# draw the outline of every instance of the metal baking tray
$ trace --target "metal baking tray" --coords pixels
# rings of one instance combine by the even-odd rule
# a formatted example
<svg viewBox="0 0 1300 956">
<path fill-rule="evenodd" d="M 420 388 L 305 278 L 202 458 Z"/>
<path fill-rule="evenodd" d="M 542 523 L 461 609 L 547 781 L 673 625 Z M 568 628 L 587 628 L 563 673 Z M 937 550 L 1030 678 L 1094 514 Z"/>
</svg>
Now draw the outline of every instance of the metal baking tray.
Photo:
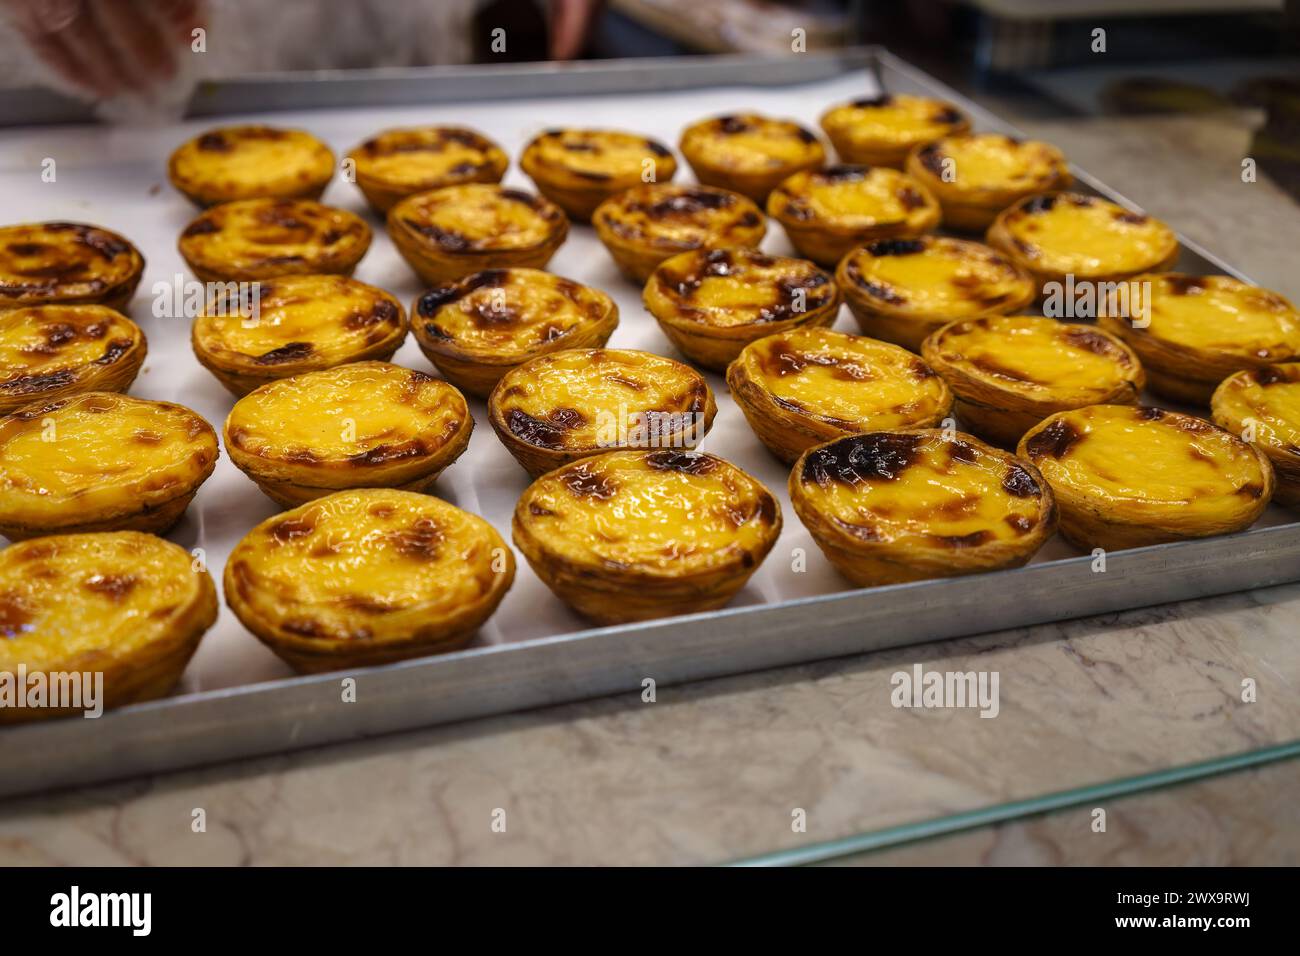
<svg viewBox="0 0 1300 956">
<path fill-rule="evenodd" d="M 550 595 L 522 561 L 514 589 L 471 646 L 463 651 L 354 672 L 296 677 L 245 631 L 225 607 L 172 697 L 107 713 L 97 720 L 65 719 L 0 730 L 0 795 L 17 794 L 334 742 L 602 695 L 640 695 L 646 677 L 662 685 L 1300 580 L 1300 523 L 1273 507 L 1254 528 L 1237 535 L 1110 553 L 1104 574 L 1058 538 L 1021 570 L 856 590 L 831 570 L 787 505 L 784 469 L 754 438 L 717 376 L 711 378 L 721 410 L 704 446 L 758 476 L 782 500 L 787 526 L 768 560 L 728 609 L 603 629 L 587 626 Z M 418 69 L 259 77 L 201 88 L 190 115 L 232 121 L 275 110 L 265 121 L 310 128 L 341 153 L 381 127 L 424 122 L 465 122 L 485 130 L 513 155 L 540 128 L 566 124 L 623 126 L 675 143 L 684 124 L 711 113 L 748 108 L 797 117 L 810 126 L 830 103 L 886 90 L 936 95 L 960 104 L 983 130 L 1016 132 L 1007 124 L 879 48 L 830 53 Z M 120 230 L 139 244 L 150 263 L 132 312 L 150 337 L 151 356 L 132 394 L 183 402 L 219 425 L 233 401 L 191 357 L 187 324 L 150 315 L 151 284 L 185 271 L 174 249 L 175 237 L 195 211 L 165 183 L 164 164 L 171 147 L 214 121 L 192 118 L 176 126 L 148 129 L 75 125 L 0 129 L 0 189 L 6 197 L 5 220 L 77 218 Z M 232 542 L 276 509 L 224 458 L 170 538 L 188 548 L 203 546 L 217 579 Z M 498 444 L 475 402 L 479 425 L 469 450 L 439 481 L 435 492 L 508 530 L 510 508 L 528 479 Z M 549 268 L 609 291 L 619 303 L 623 321 L 611 344 L 675 354 L 641 306 L 639 290 L 620 278 L 589 229 L 577 227 Z M 380 231 L 356 275 L 411 301 L 420 287 Z M 1182 271 L 1241 273 L 1183 239 Z M 355 186 L 335 180 L 324 201 L 363 211 Z M 42 157 L 57 158 L 59 185 L 37 185 Z M 25 98 L 4 114 L 34 123 L 37 98 Z M 428 364 L 409 340 L 394 361 L 426 370 Z M 1128 201 L 1076 168 L 1082 185 L 1131 206 Z M 763 248 L 789 251 L 780 229 L 773 226 Z M 356 678 L 356 702 L 342 702 L 340 678 Z M 807 552 L 807 572 L 794 573 L 790 557 L 796 547 Z M 530 185 L 515 168 L 506 181 Z M 855 328 L 845 312 L 837 327 Z"/>
</svg>

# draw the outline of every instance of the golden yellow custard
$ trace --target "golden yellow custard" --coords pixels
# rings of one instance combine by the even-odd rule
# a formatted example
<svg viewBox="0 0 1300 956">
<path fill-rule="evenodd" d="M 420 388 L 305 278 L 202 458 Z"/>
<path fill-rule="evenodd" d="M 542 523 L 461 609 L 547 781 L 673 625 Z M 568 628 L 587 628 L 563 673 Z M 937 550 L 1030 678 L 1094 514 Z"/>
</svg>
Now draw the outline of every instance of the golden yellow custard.
<svg viewBox="0 0 1300 956">
<path fill-rule="evenodd" d="M 690 125 L 683 132 L 679 147 L 700 182 L 738 192 L 761 204 L 782 180 L 802 170 L 820 167 L 826 160 L 825 149 L 815 135 L 795 122 L 770 118 L 756 113 L 742 113 L 711 118 Z"/>
<path fill-rule="evenodd" d="M 706 248 L 756 248 L 766 233 L 765 220 L 758 207 L 749 199 L 735 192 L 702 185 L 651 184 L 635 187 L 608 199 L 593 213 L 592 222 L 597 234 L 622 272 L 636 283 L 644 283 L 657 266 L 666 259 L 683 252 Z"/>
<path fill-rule="evenodd" d="M 163 532 L 179 519 L 191 499 L 213 470 L 218 454 L 215 432 L 207 422 L 188 408 L 167 402 L 149 401 L 107 392 L 90 392 L 33 404 L 0 419 L 0 533 L 13 540 L 54 533 L 129 530 Z"/>
<path fill-rule="evenodd" d="M 439 286 L 420 296 L 413 307 L 415 337 L 423 352 L 451 383 L 471 394 L 485 398 L 508 370 L 539 356 L 566 349 L 603 346 L 619 323 L 619 311 L 613 300 L 604 292 L 540 270 L 519 268 L 486 270 Z"/>
<path fill-rule="evenodd" d="M 104 306 L 87 304 L 38 306 L 0 312 L 0 414 L 7 414 L 38 400 L 49 400 L 84 391 L 126 391 L 134 380 L 147 353 L 147 342 L 140 328 L 122 314 Z"/>
<path fill-rule="evenodd" d="M 543 475 L 525 490 L 516 507 L 512 524 L 514 542 L 539 578 L 567 605 L 598 624 L 613 624 L 717 609 L 728 602 L 764 560 L 780 533 L 781 517 L 778 502 L 762 484 L 729 462 L 705 453 L 676 449 L 614 451 L 572 463 Z"/>
<path fill-rule="evenodd" d="M 969 119 L 951 103 L 935 99 L 905 94 L 886 94 L 857 100 L 833 107 L 821 116 L 820 125 L 834 145 L 840 160 L 844 163 L 889 166 L 901 169 L 909 152 L 916 146 L 969 129 Z"/>
<path fill-rule="evenodd" d="M 160 697 L 173 688 L 207 629 L 214 623 L 218 611 L 212 577 L 184 549 L 155 536 L 132 531 L 46 536 L 0 550 L 0 673 L 16 675 L 23 666 L 30 682 L 34 675 L 90 674 L 88 681 L 103 681 L 100 688 L 86 687 L 99 701 L 82 698 L 83 708 L 0 707 L 0 724 L 84 713 L 91 702 L 106 709 Z"/>
<path fill-rule="evenodd" d="M 406 196 L 443 187 L 468 183 L 499 183 L 508 166 L 508 157 L 498 145 L 474 129 L 452 126 L 430 126 L 386 130 L 358 145 L 347 156 L 354 164 L 356 184 L 376 212 L 384 213 Z"/>
<path fill-rule="evenodd" d="M 420 278 L 431 285 L 450 281 L 490 268 L 515 267 L 543 268 L 568 235 L 568 221 L 563 212 L 550 201 L 521 190 L 477 183 L 439 189 L 405 198 L 390 209 L 386 227 L 399 252 Z"/>
<path fill-rule="evenodd" d="M 829 561 L 853 583 L 867 587 L 1024 566 L 1054 531 L 1057 520 L 1052 491 L 1034 466 L 966 434 L 929 430 L 898 430 L 846 436 L 808 450 L 797 461 L 788 480 L 792 507 Z"/>
<path fill-rule="evenodd" d="M 96 226 L 69 222 L 45 222 L 20 224 L 0 227 L 0 309 L 49 304 L 99 304 L 122 311 L 131 300 L 142 276 L 145 262 L 138 250 L 121 235 Z"/>
<path fill-rule="evenodd" d="M 1054 414 L 1027 433 L 1019 442 L 1019 454 L 1037 465 L 1054 492 L 1061 509 L 1061 533 L 1079 548 L 1112 550 L 1228 533 L 1248 528 L 1266 508 L 1274 489 L 1273 469 L 1262 452 L 1208 421 L 1184 414 L 1130 405 L 1098 405 Z"/>
<path fill-rule="evenodd" d="M 273 501 L 288 507 L 343 489 L 363 487 L 393 487 L 422 492 L 466 449 L 474 423 L 463 395 L 452 386 L 427 374 L 382 362 L 358 362 L 278 380 L 254 390 L 235 404 L 224 425 L 224 441 L 233 463 L 252 478 Z"/>
<path fill-rule="evenodd" d="M 1057 322 L 1053 319 L 1031 316 L 998 316 L 956 321 L 935 332 L 923 343 L 922 356 L 949 385 L 956 396 L 955 410 L 964 427 L 992 443 L 1012 448 L 1029 428 L 1055 412 L 1097 404 L 1135 404 L 1145 383 L 1143 368 L 1135 353 L 1120 339 L 1090 325 Z"/>
<path fill-rule="evenodd" d="M 1067 188 L 1073 181 L 1066 158 L 1060 150 L 1048 143 L 1022 140 L 999 134 L 968 134 L 948 137 L 917 148 L 907 159 L 905 169 L 937 198 L 943 210 L 943 224 L 950 229 L 980 231 L 987 229 L 1001 211 L 1015 201 L 1035 194 Z"/>
<path fill-rule="evenodd" d="M 840 165 L 794 174 L 772 191 L 767 203 L 767 213 L 782 224 L 792 244 L 804 257 L 832 269 L 849 250 L 873 239 L 917 236 L 932 230 L 939 224 L 940 207 L 931 194 L 912 177 L 891 168 Z"/>
<path fill-rule="evenodd" d="M 1206 405 L 1218 383 L 1238 369 L 1261 368 L 1300 357 L 1300 313 L 1281 295 L 1222 275 L 1200 276 L 1168 273 L 1137 276 L 1127 285 L 1141 296 L 1142 308 L 1137 308 L 1134 294 L 1126 304 L 1118 290 L 1112 290 L 1098 324 L 1129 342 L 1147 368 L 1152 390 L 1179 401 Z"/>
<path fill-rule="evenodd" d="M 1026 198 L 1000 213 L 987 233 L 986 241 L 1031 273 L 1040 287 L 1047 282 L 1064 283 L 1068 274 L 1075 280 L 1114 281 L 1165 268 L 1176 260 L 1180 250 L 1175 233 L 1164 223 L 1100 198 L 1073 193 L 1059 193 Z"/>
<path fill-rule="evenodd" d="M 863 334 L 919 352 L 924 338 L 952 320 L 1016 312 L 1033 302 L 1038 290 L 1030 275 L 994 250 L 979 243 L 939 236 L 925 236 L 916 238 L 876 240 L 848 253 L 837 266 L 836 279 Z"/>
<path fill-rule="evenodd" d="M 318 199 L 333 176 L 335 156 L 326 145 L 304 131 L 253 125 L 227 127 L 211 130 L 181 145 L 169 158 L 168 173 L 172 184 L 196 204 L 203 206 L 245 199 Z"/>
<path fill-rule="evenodd" d="M 221 204 L 205 211 L 185 228 L 178 243 L 179 251 L 196 276 L 202 281 L 246 281 L 270 279 L 293 274 L 351 274 L 371 244 L 371 228 L 355 214 L 307 200 L 252 199 Z"/>
<path fill-rule="evenodd" d="M 499 439 L 533 477 L 569 462 L 615 448 L 689 448 L 699 444 L 711 426 L 717 410 L 713 394 L 703 377 L 687 365 L 643 351 L 604 349 L 570 349 L 531 360 L 507 372 L 492 391 L 488 403 L 489 420 Z"/>
<path fill-rule="evenodd" d="M 1272 500 L 1291 508 L 1300 508 L 1300 362 L 1288 362 L 1259 368 L 1241 370 L 1228 377 L 1218 386 L 1211 400 L 1213 419 L 1221 427 L 1255 444 L 1269 458 L 1275 472 L 1277 486 Z"/>
<path fill-rule="evenodd" d="M 724 370 L 750 341 L 798 327 L 827 326 L 834 322 L 843 298 L 829 273 L 804 260 L 773 256 L 754 250 L 709 249 L 681 254 L 662 262 L 646 284 L 642 297 L 648 311 L 655 317 L 667 338 L 695 363 L 714 370 Z"/>
<path fill-rule="evenodd" d="M 299 672 L 317 672 L 380 664 L 464 647 L 495 610 L 513 582 L 515 567 L 512 551 L 486 521 L 437 498 L 400 490 L 371 488 L 339 491 L 263 521 L 239 542 L 228 559 L 223 579 L 226 601 L 245 627 Z"/>
<path fill-rule="evenodd" d="M 561 208 L 575 221 L 587 222 L 601 202 L 622 191 L 644 183 L 669 182 L 676 174 L 677 164 L 671 152 L 661 142 L 635 134 L 613 130 L 562 128 L 545 131 L 527 145 L 520 158 L 520 165 L 542 194 Z"/>
<path fill-rule="evenodd" d="M 348 277 L 335 275 L 285 276 L 259 283 L 256 312 L 237 290 L 211 298 L 192 326 L 191 341 L 196 358 L 238 397 L 268 382 L 349 362 L 390 359 L 406 335 L 405 313 L 399 301 L 389 293 Z"/>
<path fill-rule="evenodd" d="M 950 413 L 953 397 L 944 381 L 919 357 L 892 344 L 822 328 L 801 328 L 759 339 L 747 346 L 726 372 L 731 393 L 757 436 L 782 461 L 790 463 L 809 447 L 843 435 L 883 429 L 907 429 L 937 425 Z"/>
</svg>

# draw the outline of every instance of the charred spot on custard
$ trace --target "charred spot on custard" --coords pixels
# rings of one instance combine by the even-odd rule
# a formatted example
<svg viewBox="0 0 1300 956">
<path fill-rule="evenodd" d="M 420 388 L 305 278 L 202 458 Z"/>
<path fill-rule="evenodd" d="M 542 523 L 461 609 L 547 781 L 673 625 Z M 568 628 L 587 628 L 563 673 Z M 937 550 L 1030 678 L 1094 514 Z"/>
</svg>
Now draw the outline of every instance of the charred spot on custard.
<svg viewBox="0 0 1300 956">
<path fill-rule="evenodd" d="M 928 243 L 922 239 L 887 238 L 872 241 L 865 246 L 866 251 L 874 257 L 906 256 L 922 253 L 927 249 Z"/>
<path fill-rule="evenodd" d="M 586 463 L 581 463 L 562 474 L 561 480 L 569 492 L 579 499 L 606 501 L 612 499 L 618 490 L 616 485 L 607 474 L 592 472 Z"/>
<path fill-rule="evenodd" d="M 1288 375 L 1276 366 L 1267 366 L 1255 369 L 1248 373 L 1251 379 L 1259 385 L 1265 387 L 1280 383 L 1285 383 L 1289 381 Z"/>
<path fill-rule="evenodd" d="M 927 535 L 928 539 L 933 543 L 942 547 L 958 549 L 981 546 L 993 538 L 992 533 L 986 529 L 976 531 L 963 535 Z"/>
<path fill-rule="evenodd" d="M 445 539 L 444 532 L 433 519 L 426 517 L 419 518 L 409 527 L 386 532 L 383 537 L 401 556 L 425 560 L 433 560 L 438 557 L 441 544 Z"/>
<path fill-rule="evenodd" d="M 1066 329 L 1062 334 L 1066 341 L 1072 346 L 1101 356 L 1112 357 L 1119 363 L 1125 365 L 1131 364 L 1128 354 L 1116 346 L 1114 342 L 1107 336 L 1091 329 L 1075 327 Z"/>
<path fill-rule="evenodd" d="M 1020 208 L 1024 213 L 1031 214 L 1041 214 L 1050 212 L 1055 206 L 1058 198 L 1054 195 L 1042 195 L 1032 197 L 1021 204 Z"/>
<path fill-rule="evenodd" d="M 314 350 L 312 344 L 308 342 L 293 342 L 270 350 L 255 358 L 254 361 L 259 364 L 268 365 L 280 364 L 304 359 L 311 355 Z"/>
<path fill-rule="evenodd" d="M 1008 470 L 1001 484 L 1002 488 L 1009 494 L 1015 497 L 1036 497 L 1041 495 L 1041 489 L 1029 472 L 1019 465 L 1013 464 Z"/>
<path fill-rule="evenodd" d="M 314 532 L 316 527 L 314 519 L 304 516 L 281 519 L 268 529 L 272 538 L 279 543 L 287 543 L 291 541 L 309 536 Z"/>
<path fill-rule="evenodd" d="M 919 435 L 888 433 L 872 433 L 848 437 L 810 452 L 806 458 L 802 472 L 802 481 L 815 483 L 822 487 L 838 484 L 852 486 L 873 480 L 894 481 L 915 462 L 924 437 Z"/>
<path fill-rule="evenodd" d="M 506 416 L 506 425 L 511 433 L 525 443 L 554 450 L 564 448 L 567 433 L 586 424 L 587 418 L 576 409 L 558 408 L 550 411 L 544 419 L 536 418 L 519 409 L 511 409 Z"/>
<path fill-rule="evenodd" d="M 1058 418 L 1027 440 L 1026 449 L 1032 458 L 1041 458 L 1049 455 L 1060 460 L 1085 437 L 1065 419 Z"/>
<path fill-rule="evenodd" d="M 1175 274 L 1163 276 L 1163 281 L 1172 294 L 1182 296 L 1193 294 L 1199 294 L 1204 291 L 1208 283 L 1204 277 Z"/>
<path fill-rule="evenodd" d="M 698 476 L 710 474 L 716 470 L 719 461 L 706 454 L 688 451 L 662 450 L 647 455 L 645 461 L 652 468 L 659 471 L 669 471 Z"/>
<path fill-rule="evenodd" d="M 86 589 L 115 603 L 121 603 L 138 582 L 134 575 L 94 574 L 87 578 L 82 584 Z"/>
</svg>

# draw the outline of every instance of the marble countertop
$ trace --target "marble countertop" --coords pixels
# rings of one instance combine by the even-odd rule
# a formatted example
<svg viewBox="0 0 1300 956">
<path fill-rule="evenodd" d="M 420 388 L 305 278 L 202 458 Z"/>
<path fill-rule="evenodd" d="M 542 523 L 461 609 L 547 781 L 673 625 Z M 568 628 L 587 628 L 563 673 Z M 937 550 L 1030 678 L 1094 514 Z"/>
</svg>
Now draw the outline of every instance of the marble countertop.
<svg viewBox="0 0 1300 956">
<path fill-rule="evenodd" d="M 1300 739 L 1300 584 L 666 688 L 649 704 L 636 695 L 591 701 L 194 771 L 0 803 L 0 864 L 682 864 L 719 862 L 951 814 Z M 1108 802 L 1108 831 L 1094 834 L 1086 806 L 855 857 L 848 863 L 1296 863 L 1300 856 L 1295 794 L 1300 762 L 1289 762 Z M 1239 159 L 1249 151 L 1250 115 L 1020 123 L 1027 131 L 1060 144 L 1077 162 L 1268 286 L 1300 298 L 1293 251 L 1300 246 L 1300 217 L 1292 200 L 1265 180 L 1242 184 Z M 901 710 L 890 705 L 891 675 L 919 663 L 928 670 L 1000 672 L 1002 709 L 992 720 L 972 710 Z M 1245 678 L 1256 681 L 1257 700 L 1241 700 Z M 206 829 L 194 832 L 195 810 L 202 810 Z"/>
</svg>

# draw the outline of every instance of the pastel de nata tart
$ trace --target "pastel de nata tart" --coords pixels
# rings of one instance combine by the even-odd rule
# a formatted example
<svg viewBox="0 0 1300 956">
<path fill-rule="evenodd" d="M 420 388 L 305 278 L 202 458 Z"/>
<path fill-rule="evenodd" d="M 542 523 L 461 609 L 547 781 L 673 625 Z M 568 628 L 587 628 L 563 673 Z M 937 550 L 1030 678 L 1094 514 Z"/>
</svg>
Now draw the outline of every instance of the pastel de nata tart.
<svg viewBox="0 0 1300 956">
<path fill-rule="evenodd" d="M 1275 472 L 1276 484 L 1273 500 L 1290 508 L 1300 508 L 1300 362 L 1289 362 L 1258 368 L 1241 370 L 1228 377 L 1218 386 L 1211 400 L 1213 420 L 1221 427 L 1253 442 L 1269 459 Z"/>
<path fill-rule="evenodd" d="M 0 672 L 14 674 L 22 665 L 30 679 L 37 674 L 102 674 L 102 706 L 106 709 L 162 697 L 176 684 L 202 637 L 217 617 L 217 598 L 212 578 L 206 570 L 196 570 L 189 552 L 156 536 L 130 531 L 52 536 L 11 545 L 0 552 Z M 0 707 L 0 724 L 84 713 L 70 708 Z"/>
<path fill-rule="evenodd" d="M 1166 268 L 1178 258 L 1179 246 L 1176 235 L 1164 223 L 1101 198 L 1072 193 L 1036 195 L 1019 201 L 1000 213 L 989 229 L 985 241 L 1028 271 L 1040 286 L 1047 282 L 1065 283 L 1067 274 L 1076 281 L 1115 281 Z"/>
<path fill-rule="evenodd" d="M 1060 508 L 1060 531 L 1072 543 L 1085 550 L 1099 548 L 1113 550 L 1229 533 L 1248 528 L 1265 509 L 1274 491 L 1274 473 L 1264 452 L 1204 419 L 1151 407 L 1127 405 L 1099 405 L 1057 413 L 1033 428 L 1019 442 L 1018 453 L 1038 467 L 1055 494 Z"/>
<path fill-rule="evenodd" d="M 598 207 L 591 220 L 595 231 L 621 271 L 636 283 L 644 283 L 659 264 L 674 255 L 703 248 L 756 248 L 766 233 L 765 217 L 751 200 L 735 192 L 702 185 L 677 185 L 660 183 L 637 186 L 610 198 Z"/>
<path fill-rule="evenodd" d="M 922 357 L 949 385 L 956 397 L 955 411 L 963 426 L 989 442 L 1013 448 L 1022 435 L 1045 418 L 1057 412 L 1097 404 L 1136 404 L 1145 382 L 1144 370 L 1134 351 L 1120 339 L 1090 325 L 1058 322 L 1054 319 L 1030 316 L 998 316 L 956 321 L 933 333 L 922 345 Z"/>
<path fill-rule="evenodd" d="M 765 202 L 769 194 L 781 181 L 797 172 L 822 166 L 826 158 L 825 149 L 815 135 L 795 122 L 771 118 L 755 113 L 742 113 L 709 118 L 690 125 L 682 133 L 680 149 L 700 182 L 738 192 L 759 203 Z"/>
<path fill-rule="evenodd" d="M 252 529 L 231 552 L 223 576 L 225 599 L 243 625 L 298 672 L 318 672 L 375 665 L 462 648 L 496 609 L 514 581 L 515 565 L 510 547 L 486 521 L 435 497 L 389 488 L 342 490 L 269 518 Z"/>
<path fill-rule="evenodd" d="M 614 624 L 712 610 L 727 604 L 760 565 L 778 538 L 782 523 L 778 502 L 762 484 L 732 464 L 706 453 L 677 449 L 614 451 L 572 463 L 541 476 L 527 488 L 517 503 L 512 524 L 513 540 L 539 578 L 565 603 L 595 623 Z"/>
<path fill-rule="evenodd" d="M 406 197 L 391 208 L 386 219 L 388 232 L 401 255 L 422 280 L 432 286 L 487 269 L 512 267 L 543 268 L 567 237 L 569 224 L 563 212 L 550 201 L 524 191 L 491 184 L 478 183 L 447 187 Z"/>
<path fill-rule="evenodd" d="M 130 530 L 162 533 L 176 523 L 199 487 L 213 471 L 218 455 L 215 431 L 201 416 L 178 404 L 139 399 L 108 392 L 90 392 L 33 404 L 0 419 L 0 533 L 14 541 L 45 534 Z"/>
<path fill-rule="evenodd" d="M 358 145 L 347 155 L 354 165 L 356 184 L 372 207 L 380 213 L 385 213 L 400 200 L 417 193 L 465 183 L 499 183 L 509 164 L 508 157 L 496 143 L 475 130 L 453 126 L 428 126 L 386 130 Z"/>
<path fill-rule="evenodd" d="M 255 481 L 268 497 L 287 508 L 344 489 L 363 487 L 392 487 L 412 491 L 425 491 L 467 447 L 474 423 L 463 395 L 451 385 L 424 373 L 381 362 L 357 362 L 275 381 L 254 390 L 235 403 L 224 425 L 224 441 L 233 463 Z"/>
<path fill-rule="evenodd" d="M 746 347 L 727 370 L 727 382 L 733 396 L 757 436 L 782 462 L 791 463 L 807 448 L 841 436 L 884 429 L 910 429 L 938 425 L 949 414 L 954 400 L 948 386 L 922 359 L 896 345 L 822 328 L 800 328 L 757 340 Z"/>
<path fill-rule="evenodd" d="M 132 299 L 143 273 L 145 260 L 135 246 L 119 234 L 97 226 L 68 222 L 46 222 L 0 226 L 0 309 L 50 304 L 99 304 L 122 311 Z"/>
<path fill-rule="evenodd" d="M 255 314 L 237 290 L 211 298 L 191 327 L 191 344 L 198 361 L 237 397 L 269 382 L 350 362 L 390 359 L 406 336 L 405 312 L 398 300 L 387 292 L 343 275 L 300 275 L 259 282 Z"/>
<path fill-rule="evenodd" d="M 541 194 L 558 206 L 575 221 L 587 222 L 601 202 L 622 191 L 647 182 L 669 182 L 677 172 L 677 162 L 667 147 L 654 139 L 616 130 L 563 128 L 544 131 L 527 145 L 520 158 L 520 166 L 533 181 Z"/>
<path fill-rule="evenodd" d="M 831 269 L 852 249 L 874 239 L 917 236 L 933 230 L 939 223 L 940 207 L 931 194 L 913 178 L 892 168 L 840 165 L 796 173 L 773 190 L 767 202 L 767 213 L 782 224 L 791 242 L 802 256 Z"/>
<path fill-rule="evenodd" d="M 833 144 L 842 163 L 888 166 L 901 169 L 908 154 L 917 146 L 946 136 L 964 132 L 970 128 L 969 119 L 951 103 L 926 97 L 903 94 L 887 94 L 856 100 L 831 108 L 821 117 L 820 124 Z"/>
<path fill-rule="evenodd" d="M 308 200 L 251 199 L 226 203 L 208 209 L 184 228 L 178 243 L 179 252 L 196 276 L 203 281 L 256 281 L 296 274 L 351 274 L 369 247 L 372 237 L 370 227 L 355 214 Z"/>
<path fill-rule="evenodd" d="M 248 199 L 319 199 L 334 173 L 335 156 L 326 145 L 304 131 L 257 125 L 224 127 L 208 131 L 184 143 L 171 154 L 167 173 L 173 185 L 193 202 L 201 206 Z"/>
<path fill-rule="evenodd" d="M 901 430 L 849 435 L 807 450 L 795 464 L 788 481 L 793 508 L 828 560 L 853 583 L 866 587 L 1014 568 L 1026 564 L 1055 530 L 1057 516 L 1052 490 L 1033 465 L 967 435 L 936 430 Z"/>
<path fill-rule="evenodd" d="M 829 326 L 836 318 L 843 298 L 830 274 L 808 261 L 775 256 L 748 249 L 713 249 L 684 253 L 664 261 L 649 278 L 642 295 L 647 309 L 656 319 L 667 338 L 692 361 L 709 369 L 724 370 L 746 345 L 759 338 L 800 327 Z"/>
<path fill-rule="evenodd" d="M 836 279 L 863 334 L 919 352 L 924 338 L 952 320 L 1016 312 L 1033 302 L 1039 290 L 1027 272 L 991 248 L 976 242 L 937 236 L 924 236 L 915 238 L 875 240 L 847 254 L 836 269 Z"/>
<path fill-rule="evenodd" d="M 84 391 L 127 391 L 138 373 L 147 352 L 147 342 L 140 328 L 122 314 L 103 305 L 50 305 L 0 311 L 0 414 L 7 414 L 39 400 L 54 399 Z"/>
<path fill-rule="evenodd" d="M 1177 401 L 1206 405 L 1218 384 L 1235 371 L 1300 359 L 1300 313 L 1281 295 L 1223 275 L 1199 276 L 1169 273 L 1136 276 L 1132 286 L 1145 291 L 1144 308 L 1125 308 L 1118 290 L 1111 290 L 1108 307 L 1100 312 L 1099 325 L 1125 339 L 1140 357 L 1147 370 L 1152 390 Z"/>
<path fill-rule="evenodd" d="M 616 448 L 690 448 L 699 443 L 710 429 L 717 410 L 714 395 L 703 377 L 687 365 L 643 351 L 604 349 L 570 349 L 530 360 L 504 374 L 488 399 L 489 421 L 499 438 L 520 464 L 534 477 L 576 460 Z"/>
<path fill-rule="evenodd" d="M 474 396 L 486 397 L 506 372 L 536 357 L 569 348 L 603 347 L 618 324 L 620 311 L 612 299 L 602 291 L 537 269 L 489 269 L 439 286 L 419 296 L 413 307 L 413 330 L 420 348 L 448 381 Z"/>
<path fill-rule="evenodd" d="M 937 198 L 942 208 L 944 225 L 949 229 L 980 231 L 987 229 L 1001 211 L 1018 200 L 1032 195 L 1068 188 L 1073 180 L 1065 155 L 1054 146 L 1042 142 L 1018 139 L 999 134 L 986 133 L 951 136 L 920 146 L 909 155 L 904 168 Z"/>
</svg>

